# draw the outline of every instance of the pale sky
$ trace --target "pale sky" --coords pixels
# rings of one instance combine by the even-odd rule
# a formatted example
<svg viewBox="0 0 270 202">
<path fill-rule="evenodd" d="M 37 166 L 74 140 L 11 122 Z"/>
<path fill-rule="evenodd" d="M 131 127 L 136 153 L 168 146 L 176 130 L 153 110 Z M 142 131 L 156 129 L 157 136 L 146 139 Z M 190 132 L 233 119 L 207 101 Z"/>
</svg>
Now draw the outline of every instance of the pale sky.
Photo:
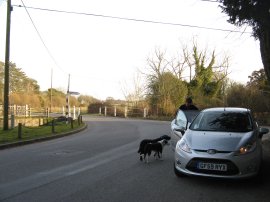
<svg viewBox="0 0 270 202">
<path fill-rule="evenodd" d="M 259 44 L 250 34 L 245 34 L 194 28 L 179 25 L 187 25 L 221 29 L 230 30 L 236 30 L 250 32 L 251 28 L 245 27 L 240 29 L 226 22 L 228 17 L 218 8 L 218 4 L 199 0 L 75 0 L 23 0 L 26 7 L 56 10 L 89 14 L 93 15 L 79 15 L 56 12 L 50 12 L 37 9 L 27 9 L 36 27 L 34 27 L 24 7 L 13 6 L 12 14 L 10 60 L 25 72 L 28 77 L 36 79 L 42 90 L 47 90 L 51 85 L 51 71 L 53 71 L 53 88 L 59 88 L 67 91 L 68 73 L 71 77 L 70 90 L 93 96 L 103 100 L 110 96 L 116 99 L 124 99 L 122 89 L 132 89 L 134 75 L 138 69 L 147 71 L 147 58 L 157 49 L 166 50 L 167 58 L 177 57 L 177 53 L 181 52 L 181 44 L 192 45 L 193 37 L 197 40 L 199 48 L 211 51 L 215 49 L 218 56 L 222 58 L 226 53 L 230 58 L 229 78 L 237 82 L 246 83 L 250 74 L 255 70 L 263 68 L 260 55 Z M 6 0 L 0 0 L 0 60 L 5 62 Z M 95 15 L 107 16 L 140 20 L 179 24 L 178 26 L 155 23 L 149 23 L 138 21 L 131 21 L 101 17 Z M 21 0 L 12 0 L 12 5 L 23 5 Z M 37 33 L 36 28 L 42 38 L 43 43 Z M 49 51 L 44 47 L 43 41 Z"/>
</svg>

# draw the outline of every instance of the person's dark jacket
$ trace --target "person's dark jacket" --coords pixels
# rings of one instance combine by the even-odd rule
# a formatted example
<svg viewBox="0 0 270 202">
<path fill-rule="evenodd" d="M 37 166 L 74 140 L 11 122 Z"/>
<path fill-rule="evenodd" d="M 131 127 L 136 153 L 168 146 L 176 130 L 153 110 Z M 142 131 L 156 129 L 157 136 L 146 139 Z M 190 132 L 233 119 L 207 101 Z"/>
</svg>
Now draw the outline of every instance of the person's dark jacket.
<svg viewBox="0 0 270 202">
<path fill-rule="evenodd" d="M 195 105 L 191 104 L 187 106 L 188 105 L 184 104 L 180 106 L 179 109 L 182 110 L 198 110 L 198 109 Z"/>
</svg>

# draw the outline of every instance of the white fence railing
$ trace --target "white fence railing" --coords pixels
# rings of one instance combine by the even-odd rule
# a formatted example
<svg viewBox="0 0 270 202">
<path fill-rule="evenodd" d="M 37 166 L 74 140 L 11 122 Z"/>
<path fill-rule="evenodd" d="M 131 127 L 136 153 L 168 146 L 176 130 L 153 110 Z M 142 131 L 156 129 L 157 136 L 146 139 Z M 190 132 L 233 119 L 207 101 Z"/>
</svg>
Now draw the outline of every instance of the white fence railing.
<svg viewBox="0 0 270 202">
<path fill-rule="evenodd" d="M 52 112 L 49 108 L 43 108 L 37 109 L 29 107 L 29 105 L 22 105 L 24 106 L 17 105 L 10 105 L 9 108 L 9 114 L 10 116 L 13 115 L 16 117 L 27 117 L 38 116 L 49 117 L 62 116 L 60 115 L 66 116 L 65 107 L 59 108 L 53 108 L 58 110 Z M 68 116 L 74 118 L 72 119 L 77 119 L 81 112 L 81 109 L 82 108 L 73 106 L 74 107 L 70 108 L 69 107 Z M 3 117 L 3 105 L 0 105 L 0 117 Z"/>
<path fill-rule="evenodd" d="M 124 118 L 131 117 L 140 117 L 147 118 L 148 114 L 148 109 L 146 108 L 140 108 L 130 107 L 124 106 L 126 107 L 120 106 L 104 106 L 96 108 L 96 110 L 90 110 L 91 112 L 89 113 L 97 114 L 105 116 L 122 117 L 126 117 Z"/>
</svg>

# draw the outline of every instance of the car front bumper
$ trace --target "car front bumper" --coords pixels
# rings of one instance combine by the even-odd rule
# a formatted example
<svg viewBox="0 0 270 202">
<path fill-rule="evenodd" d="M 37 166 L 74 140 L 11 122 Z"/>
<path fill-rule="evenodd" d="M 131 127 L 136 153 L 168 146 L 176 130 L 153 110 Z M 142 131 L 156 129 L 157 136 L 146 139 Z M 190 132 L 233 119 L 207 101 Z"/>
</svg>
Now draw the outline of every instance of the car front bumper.
<svg viewBox="0 0 270 202">
<path fill-rule="evenodd" d="M 247 178 L 255 176 L 258 174 L 261 162 L 261 151 L 258 149 L 248 154 L 237 156 L 232 152 L 230 153 L 223 153 L 209 154 L 205 152 L 199 152 L 192 150 L 192 152 L 188 153 L 184 151 L 179 148 L 175 148 L 175 168 L 180 172 L 187 175 L 202 176 L 208 177 L 223 178 L 236 179 Z M 200 162 L 207 162 L 219 164 L 226 164 L 228 168 L 228 171 L 205 170 L 200 169 L 196 166 Z"/>
</svg>

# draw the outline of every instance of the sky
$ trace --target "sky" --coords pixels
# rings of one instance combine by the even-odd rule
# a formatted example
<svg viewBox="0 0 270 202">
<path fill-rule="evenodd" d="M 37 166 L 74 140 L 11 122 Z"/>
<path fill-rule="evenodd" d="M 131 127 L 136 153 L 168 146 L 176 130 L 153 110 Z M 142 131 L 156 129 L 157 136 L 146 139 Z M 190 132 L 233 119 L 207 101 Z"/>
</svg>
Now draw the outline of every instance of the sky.
<svg viewBox="0 0 270 202">
<path fill-rule="evenodd" d="M 253 71 L 263 68 L 260 54 L 259 43 L 248 33 L 242 32 L 252 32 L 249 27 L 239 28 L 227 22 L 228 16 L 222 13 L 218 3 L 200 0 L 138 0 L 134 1 L 128 0 L 45 0 L 12 0 L 13 9 L 11 19 L 10 61 L 14 63 L 25 72 L 27 76 L 37 81 L 41 90 L 47 90 L 51 87 L 66 91 L 68 86 L 68 79 L 70 74 L 70 91 L 74 91 L 84 95 L 89 95 L 102 100 L 111 97 L 115 99 L 124 99 L 125 94 L 134 90 L 134 77 L 139 71 L 147 73 L 147 59 L 151 57 L 157 48 L 166 52 L 166 58 L 176 58 L 182 50 L 184 44 L 191 47 L 194 38 L 197 42 L 199 49 L 211 52 L 215 50 L 217 57 L 221 59 L 225 56 L 230 57 L 229 78 L 236 82 L 245 84 Z M 6 0 L 0 0 L 0 61 L 5 61 Z M 198 28 L 199 27 L 212 28 L 226 30 L 241 31 L 239 32 L 219 31 L 215 30 Z M 51 12 L 47 10 L 64 11 L 68 12 Z M 29 8 L 24 9 L 23 5 Z"/>
</svg>

